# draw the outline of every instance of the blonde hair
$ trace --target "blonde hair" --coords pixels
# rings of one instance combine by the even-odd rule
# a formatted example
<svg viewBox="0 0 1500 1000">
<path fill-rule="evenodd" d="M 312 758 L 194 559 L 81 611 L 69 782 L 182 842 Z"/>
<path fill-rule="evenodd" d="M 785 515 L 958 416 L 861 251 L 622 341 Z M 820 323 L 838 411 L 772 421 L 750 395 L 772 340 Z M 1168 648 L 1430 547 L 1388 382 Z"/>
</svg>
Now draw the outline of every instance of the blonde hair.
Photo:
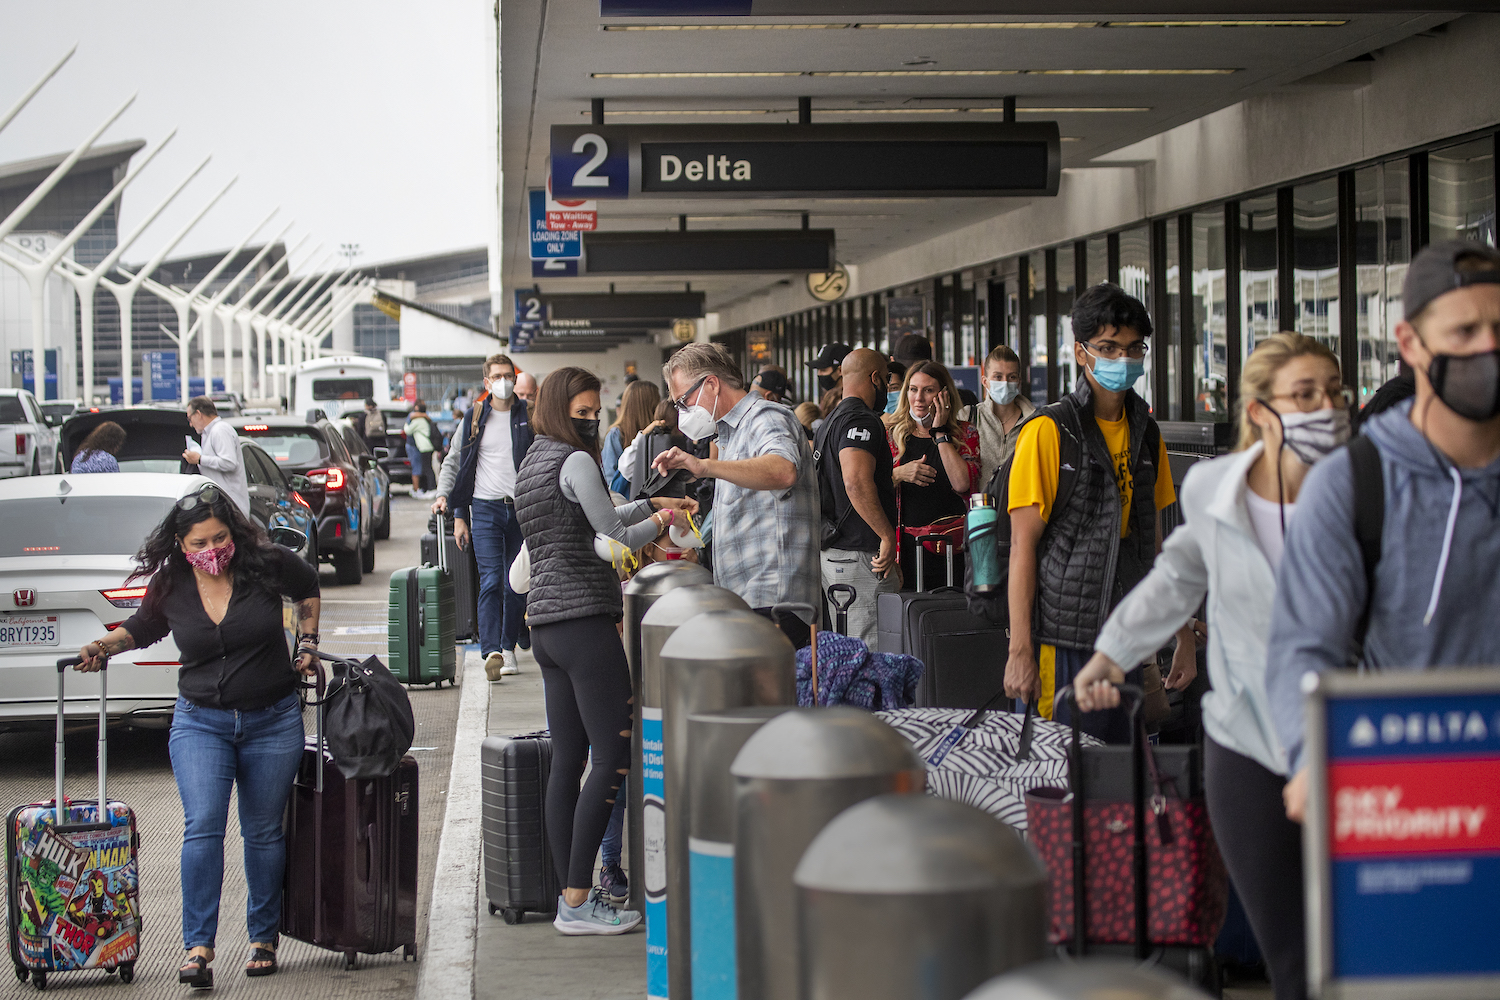
<svg viewBox="0 0 1500 1000">
<path fill-rule="evenodd" d="M 628 447 L 644 427 L 652 422 L 661 399 L 660 391 L 654 383 L 638 380 L 627 385 L 624 390 L 618 415 L 611 428 L 620 428 L 622 447 Z"/>
<path fill-rule="evenodd" d="M 946 367 L 934 361 L 924 360 L 913 362 L 904 376 L 896 411 L 881 417 L 895 446 L 898 458 L 903 452 L 906 441 L 915 422 L 910 415 L 909 390 L 912 378 L 918 374 L 924 374 L 938 381 L 949 397 L 949 413 L 947 422 L 942 428 L 934 427 L 929 429 L 934 433 L 943 430 L 959 440 L 963 437 L 958 416 L 961 405 L 956 385 Z"/>
<path fill-rule="evenodd" d="M 1262 430 L 1248 416 L 1248 406 L 1251 401 L 1266 402 L 1272 394 L 1275 377 L 1282 368 L 1295 358 L 1309 356 L 1325 358 L 1339 369 L 1338 357 L 1327 347 L 1315 339 L 1298 333 L 1282 331 L 1262 340 L 1251 353 L 1244 363 L 1240 381 L 1238 408 L 1239 437 L 1234 451 L 1244 451 L 1262 438 Z"/>
<path fill-rule="evenodd" d="M 805 401 L 795 406 L 794 413 L 801 424 L 810 431 L 813 421 L 822 417 L 818 405 L 809 401 Z"/>
</svg>

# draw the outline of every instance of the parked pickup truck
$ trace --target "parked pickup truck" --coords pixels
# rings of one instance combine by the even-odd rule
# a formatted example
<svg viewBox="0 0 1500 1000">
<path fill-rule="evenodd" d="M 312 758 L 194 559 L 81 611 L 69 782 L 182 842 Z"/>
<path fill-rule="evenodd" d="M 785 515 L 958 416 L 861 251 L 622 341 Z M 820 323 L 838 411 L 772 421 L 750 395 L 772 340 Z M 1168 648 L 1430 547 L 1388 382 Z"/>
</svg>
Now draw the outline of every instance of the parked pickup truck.
<svg viewBox="0 0 1500 1000">
<path fill-rule="evenodd" d="M 23 389 L 0 389 L 0 478 L 7 478 L 51 474 L 54 470 L 57 452 L 55 431 L 49 426 L 33 394 Z"/>
</svg>

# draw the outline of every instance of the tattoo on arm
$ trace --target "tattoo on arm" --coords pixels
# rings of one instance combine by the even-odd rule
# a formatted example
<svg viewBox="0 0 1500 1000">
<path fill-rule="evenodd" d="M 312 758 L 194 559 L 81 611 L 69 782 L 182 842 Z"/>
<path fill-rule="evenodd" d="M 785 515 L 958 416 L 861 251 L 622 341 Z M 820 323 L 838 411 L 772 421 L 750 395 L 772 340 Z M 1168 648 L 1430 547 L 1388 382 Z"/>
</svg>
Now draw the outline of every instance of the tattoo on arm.
<svg viewBox="0 0 1500 1000">
<path fill-rule="evenodd" d="M 294 604 L 297 616 L 299 631 L 317 632 L 320 613 L 320 598 L 308 598 Z"/>
<path fill-rule="evenodd" d="M 99 644 L 107 654 L 112 655 L 134 648 L 134 641 L 130 633 L 122 628 L 116 628 L 109 633 Z"/>
</svg>

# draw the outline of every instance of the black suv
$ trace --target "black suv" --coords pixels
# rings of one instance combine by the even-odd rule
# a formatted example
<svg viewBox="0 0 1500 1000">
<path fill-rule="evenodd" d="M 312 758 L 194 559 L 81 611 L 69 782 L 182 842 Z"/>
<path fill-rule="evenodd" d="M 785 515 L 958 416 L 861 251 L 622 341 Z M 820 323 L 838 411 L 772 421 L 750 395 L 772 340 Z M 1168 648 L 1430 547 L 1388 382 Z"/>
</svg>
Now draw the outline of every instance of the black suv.
<svg viewBox="0 0 1500 1000">
<path fill-rule="evenodd" d="M 306 489 L 298 489 L 316 516 L 317 550 L 320 560 L 333 562 L 338 583 L 359 584 L 364 573 L 374 571 L 379 498 L 372 496 L 370 470 L 378 467 L 377 457 L 367 453 L 351 454 L 339 426 L 323 417 L 311 423 L 292 417 L 242 417 L 228 420 L 238 433 L 259 445 L 289 477 L 297 474 L 306 478 Z"/>
</svg>

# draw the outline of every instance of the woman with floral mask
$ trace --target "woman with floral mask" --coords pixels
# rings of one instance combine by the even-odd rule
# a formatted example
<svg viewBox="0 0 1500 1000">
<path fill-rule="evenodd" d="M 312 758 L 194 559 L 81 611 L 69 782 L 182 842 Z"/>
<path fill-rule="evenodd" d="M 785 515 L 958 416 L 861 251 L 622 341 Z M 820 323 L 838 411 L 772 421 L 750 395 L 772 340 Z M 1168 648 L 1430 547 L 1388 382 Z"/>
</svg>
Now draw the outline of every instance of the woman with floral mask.
<svg viewBox="0 0 1500 1000">
<path fill-rule="evenodd" d="M 1074 680 L 1076 699 L 1083 712 L 1118 706 L 1125 666 L 1141 662 L 1190 620 L 1206 597 L 1214 635 L 1207 648 L 1212 690 L 1203 697 L 1206 795 L 1216 838 L 1264 954 L 1277 1000 L 1306 996 L 1300 826 L 1286 819 L 1281 798 L 1287 771 L 1286 756 L 1273 727 L 1266 686 L 1266 648 L 1286 525 L 1294 516 L 1299 491 L 1310 466 L 1348 440 L 1351 393 L 1342 384 L 1337 360 L 1330 350 L 1309 337 L 1283 331 L 1262 341 L 1246 361 L 1241 380 L 1240 437 L 1235 453 L 1193 465 L 1182 485 L 1181 502 L 1185 523 L 1168 537 L 1150 573 L 1115 607 L 1098 638 L 1092 658 Z"/>
<path fill-rule="evenodd" d="M 934 361 L 916 361 L 908 368 L 895 412 L 883 417 L 894 461 L 893 478 L 896 484 L 903 578 L 911 589 L 929 589 L 946 584 L 946 556 L 935 553 L 936 543 L 929 543 L 924 558 L 924 581 L 919 584 L 915 567 L 916 535 L 926 533 L 918 528 L 931 528 L 933 533 L 951 533 L 956 543 L 962 536 L 962 518 L 967 509 L 967 495 L 980 487 L 979 434 L 973 425 L 958 418 L 958 392 L 949 371 Z M 955 582 L 963 577 L 961 557 L 955 556 Z"/>
<path fill-rule="evenodd" d="M 101 670 L 111 654 L 149 646 L 171 633 L 181 662 L 169 748 L 186 819 L 181 864 L 183 942 L 190 955 L 179 971 L 179 982 L 198 988 L 211 987 L 224 858 L 224 839 L 231 791 L 237 787 L 248 901 L 249 954 L 245 974 L 254 977 L 275 973 L 286 849 L 282 816 L 303 751 L 304 733 L 298 688 L 301 675 L 316 676 L 320 598 L 317 572 L 292 551 L 271 543 L 217 485 L 207 484 L 181 498 L 141 547 L 130 581 L 149 580 L 139 611 L 102 638 L 83 646 L 78 671 Z M 282 598 L 294 601 L 297 618 L 296 665 L 288 654 L 283 628 Z"/>
</svg>

